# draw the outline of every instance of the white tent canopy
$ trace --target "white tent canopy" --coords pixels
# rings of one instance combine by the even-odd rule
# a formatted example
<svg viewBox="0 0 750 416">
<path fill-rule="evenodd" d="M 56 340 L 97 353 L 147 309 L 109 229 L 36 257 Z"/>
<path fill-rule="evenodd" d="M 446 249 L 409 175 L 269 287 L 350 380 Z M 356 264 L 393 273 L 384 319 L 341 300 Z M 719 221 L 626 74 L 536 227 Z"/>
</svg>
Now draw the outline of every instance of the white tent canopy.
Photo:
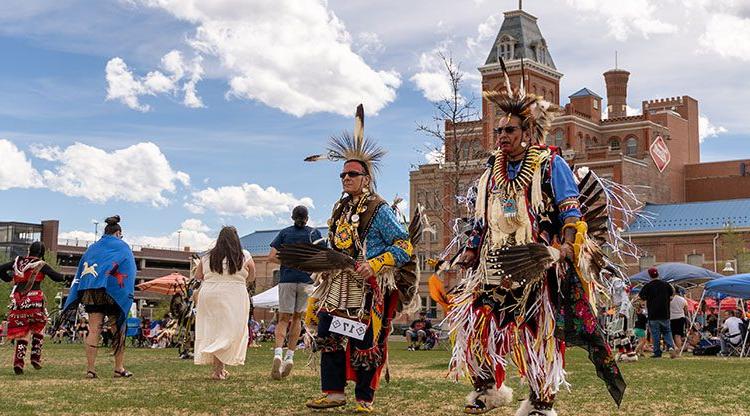
<svg viewBox="0 0 750 416">
<path fill-rule="evenodd" d="M 253 306 L 256 308 L 265 308 L 269 309 L 278 308 L 279 304 L 279 296 L 278 285 L 277 285 L 263 292 L 252 297 Z"/>
</svg>

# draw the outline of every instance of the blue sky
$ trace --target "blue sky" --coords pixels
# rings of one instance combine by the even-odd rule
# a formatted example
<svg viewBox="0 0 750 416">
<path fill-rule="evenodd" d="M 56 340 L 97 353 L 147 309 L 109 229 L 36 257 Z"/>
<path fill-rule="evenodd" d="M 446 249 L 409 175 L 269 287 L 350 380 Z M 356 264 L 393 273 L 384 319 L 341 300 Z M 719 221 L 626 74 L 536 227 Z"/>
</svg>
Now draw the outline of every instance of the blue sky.
<svg viewBox="0 0 750 416">
<path fill-rule="evenodd" d="M 434 57 L 437 50 L 450 51 L 466 72 L 466 95 L 479 92 L 477 67 L 483 62 L 502 21 L 502 11 L 516 8 L 516 1 L 437 1 L 393 2 L 281 0 L 275 2 L 235 0 L 68 0 L 27 2 L 12 0 L 0 12 L 0 179 L 0 219 L 35 222 L 57 217 L 66 236 L 88 238 L 93 231 L 92 221 L 118 212 L 131 242 L 175 247 L 178 229 L 185 244 L 204 247 L 224 223 L 237 226 L 241 234 L 286 225 L 291 207 L 300 202 L 314 205 L 310 215 L 315 222 L 323 223 L 339 193 L 338 166 L 330 163 L 304 164 L 302 158 L 322 150 L 329 135 L 352 129 L 354 105 L 362 100 L 367 113 L 365 130 L 390 150 L 378 186 L 384 197 L 408 196 L 408 173 L 412 165 L 425 162 L 419 151 L 427 140 L 415 132 L 415 123 L 432 118 L 430 97 L 440 92 L 440 82 L 419 84 L 417 73 L 440 80 Z M 628 105 L 640 109 L 640 100 L 688 94 L 697 99 L 704 119 L 701 155 L 704 161 L 750 157 L 750 129 L 745 120 L 745 103 L 750 87 L 746 74 L 750 57 L 750 9 L 739 1 L 674 0 L 621 2 L 570 0 L 559 2 L 526 2 L 525 8 L 537 17 L 559 71 L 563 72 L 562 97 L 585 86 L 605 96 L 601 73 L 612 67 L 614 50 L 619 50 L 620 66 L 631 71 Z"/>
</svg>

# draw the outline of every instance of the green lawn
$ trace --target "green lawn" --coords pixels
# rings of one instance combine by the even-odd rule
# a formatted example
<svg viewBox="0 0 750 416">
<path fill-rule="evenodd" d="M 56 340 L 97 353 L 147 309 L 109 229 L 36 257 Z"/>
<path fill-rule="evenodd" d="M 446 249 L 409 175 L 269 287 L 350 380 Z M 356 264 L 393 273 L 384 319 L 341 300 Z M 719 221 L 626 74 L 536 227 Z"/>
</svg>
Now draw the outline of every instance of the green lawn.
<svg viewBox="0 0 750 416">
<path fill-rule="evenodd" d="M 100 379 L 84 380 L 85 361 L 81 344 L 53 345 L 48 343 L 45 348 L 45 367 L 39 372 L 28 366 L 25 375 L 14 376 L 11 366 L 11 345 L 0 346 L 0 385 L 1 389 L 0 414 L 73 414 L 185 415 L 208 414 L 283 415 L 314 414 L 305 410 L 304 401 L 318 393 L 316 373 L 306 366 L 307 354 L 298 354 L 295 371 L 290 380 L 274 381 L 269 378 L 271 345 L 249 350 L 245 367 L 230 368 L 230 379 L 223 382 L 208 380 L 208 367 L 199 367 L 178 358 L 175 350 L 127 349 L 126 367 L 136 375 L 130 379 L 111 379 L 112 358 L 101 349 L 98 367 Z M 665 358 L 654 360 L 646 358 L 638 362 L 621 365 L 628 386 L 621 410 L 617 410 L 580 349 L 570 349 L 568 357 L 568 370 L 572 391 L 559 394 L 556 407 L 560 415 L 750 415 L 750 359 L 696 358 L 691 356 L 676 360 Z M 407 352 L 403 343 L 391 343 L 391 383 L 382 385 L 376 397 L 378 415 L 460 415 L 468 384 L 453 384 L 444 378 L 449 353 L 443 350 Z M 518 399 L 525 397 L 526 389 L 519 386 L 519 378 L 510 377 L 509 383 Z M 515 408 L 502 408 L 489 413 L 493 415 L 512 415 Z M 321 413 L 348 414 L 351 407 Z"/>
</svg>

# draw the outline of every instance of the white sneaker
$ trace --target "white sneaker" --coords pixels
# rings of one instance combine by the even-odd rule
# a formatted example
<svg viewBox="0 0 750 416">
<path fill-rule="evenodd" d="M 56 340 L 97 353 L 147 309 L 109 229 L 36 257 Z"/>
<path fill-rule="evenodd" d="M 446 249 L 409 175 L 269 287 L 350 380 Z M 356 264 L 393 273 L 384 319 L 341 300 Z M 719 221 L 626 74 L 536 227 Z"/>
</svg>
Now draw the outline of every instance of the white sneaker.
<svg viewBox="0 0 750 416">
<path fill-rule="evenodd" d="M 280 356 L 275 355 L 273 359 L 273 363 L 271 373 L 271 377 L 275 380 L 280 380 L 282 376 L 280 370 L 282 366 L 282 357 Z"/>
<path fill-rule="evenodd" d="M 281 377 L 283 378 L 289 376 L 293 368 L 294 363 L 292 359 L 287 359 L 283 361 L 281 369 Z"/>
</svg>

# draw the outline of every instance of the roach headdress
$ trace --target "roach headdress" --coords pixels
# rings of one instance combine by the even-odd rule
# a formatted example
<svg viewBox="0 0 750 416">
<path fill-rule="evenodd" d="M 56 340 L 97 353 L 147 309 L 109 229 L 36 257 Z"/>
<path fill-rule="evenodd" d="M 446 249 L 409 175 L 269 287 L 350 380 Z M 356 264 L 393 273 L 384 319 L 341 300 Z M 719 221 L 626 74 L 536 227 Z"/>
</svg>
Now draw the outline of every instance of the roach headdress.
<svg viewBox="0 0 750 416">
<path fill-rule="evenodd" d="M 338 136 L 334 136 L 330 138 L 325 154 L 312 155 L 304 159 L 309 162 L 325 160 L 334 161 L 357 161 L 363 164 L 368 174 L 372 177 L 374 182 L 374 176 L 379 170 L 380 163 L 386 151 L 375 144 L 372 138 L 365 138 L 364 133 L 364 111 L 363 106 L 361 103 L 356 109 L 354 130 L 352 134 L 345 132 Z"/>
<path fill-rule="evenodd" d="M 490 101 L 502 112 L 504 117 L 517 116 L 521 119 L 523 129 L 531 132 L 533 143 L 543 144 L 548 130 L 552 121 L 559 111 L 558 107 L 547 101 L 542 97 L 526 92 L 524 84 L 524 69 L 523 58 L 521 62 L 521 79 L 519 89 L 512 89 L 504 61 L 500 57 L 500 62 L 504 78 L 505 91 L 484 91 L 483 97 Z"/>
</svg>

